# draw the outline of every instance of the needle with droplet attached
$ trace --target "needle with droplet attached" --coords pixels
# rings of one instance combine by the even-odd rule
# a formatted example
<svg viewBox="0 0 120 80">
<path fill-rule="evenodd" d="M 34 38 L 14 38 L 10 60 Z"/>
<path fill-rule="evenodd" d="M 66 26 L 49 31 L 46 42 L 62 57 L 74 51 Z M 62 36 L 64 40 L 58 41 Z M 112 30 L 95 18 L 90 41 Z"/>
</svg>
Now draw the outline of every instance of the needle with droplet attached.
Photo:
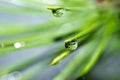
<svg viewBox="0 0 120 80">
<path fill-rule="evenodd" d="M 96 19 L 98 19 L 98 15 L 93 15 L 92 19 L 93 17 L 93 20 L 92 20 L 86 24 L 83 25 L 83 26 L 85 29 L 81 31 L 81 32 L 74 36 L 66 40 L 65 41 L 65 46 L 67 49 L 74 50 L 77 48 L 77 39 L 81 39 L 79 38 L 83 37 L 88 34 L 94 31 L 99 27 L 100 23 L 101 22 Z M 90 17 L 87 19 L 89 20 L 92 18 Z M 90 27 L 87 26 L 91 25 L 90 26 Z M 87 20 L 86 19 L 86 21 L 87 21 Z M 73 43 L 74 43 L 74 44 L 73 45 Z"/>
</svg>

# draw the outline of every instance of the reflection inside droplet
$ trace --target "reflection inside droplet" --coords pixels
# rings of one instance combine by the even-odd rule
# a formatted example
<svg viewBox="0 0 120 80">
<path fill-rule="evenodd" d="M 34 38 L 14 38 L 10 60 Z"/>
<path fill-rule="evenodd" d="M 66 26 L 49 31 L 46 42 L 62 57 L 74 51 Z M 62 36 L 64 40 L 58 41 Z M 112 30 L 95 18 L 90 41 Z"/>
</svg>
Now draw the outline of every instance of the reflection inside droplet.
<svg viewBox="0 0 120 80">
<path fill-rule="evenodd" d="M 77 49 L 78 45 L 77 41 L 74 39 L 74 40 L 66 42 L 65 43 L 65 47 L 70 50 L 74 50 Z"/>
<path fill-rule="evenodd" d="M 54 10 L 52 10 L 52 14 L 56 17 L 60 17 L 64 15 L 65 13 L 65 9 L 61 8 Z"/>
<path fill-rule="evenodd" d="M 25 46 L 25 42 L 18 42 L 14 43 L 14 45 L 15 48 L 21 48 L 19 47 Z"/>
</svg>

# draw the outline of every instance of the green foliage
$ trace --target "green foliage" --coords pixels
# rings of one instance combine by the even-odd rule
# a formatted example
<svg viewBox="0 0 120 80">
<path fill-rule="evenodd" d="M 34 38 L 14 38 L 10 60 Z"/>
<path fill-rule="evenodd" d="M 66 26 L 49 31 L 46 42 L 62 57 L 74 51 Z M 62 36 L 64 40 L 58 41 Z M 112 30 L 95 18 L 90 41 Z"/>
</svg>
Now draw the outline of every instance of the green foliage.
<svg viewBox="0 0 120 80">
<path fill-rule="evenodd" d="M 13 14 L 32 15 L 45 16 L 48 18 L 42 23 L 37 24 L 33 25 L 27 24 L 26 25 L 22 24 L 18 24 L 14 23 L 14 24 L 1 23 L 0 34 L 0 56 L 10 55 L 17 51 L 24 50 L 31 48 L 47 45 L 49 45 L 52 43 L 59 46 L 51 48 L 50 47 L 50 52 L 51 52 L 55 53 L 52 55 L 48 55 L 43 61 L 39 62 L 36 64 L 30 67 L 27 66 L 33 63 L 38 59 L 42 57 L 40 54 L 38 54 L 32 57 L 28 57 L 22 60 L 17 61 L 11 66 L 7 66 L 3 68 L 0 69 L 0 77 L 7 75 L 15 71 L 23 70 L 22 72 L 23 76 L 22 75 L 22 80 L 29 80 L 38 73 L 43 71 L 46 67 L 50 66 L 48 65 L 55 66 L 61 64 L 65 58 L 72 54 L 76 53 L 68 62 L 63 68 L 60 73 L 53 77 L 53 80 L 66 80 L 68 79 L 70 75 L 73 75 L 72 76 L 71 80 L 75 80 L 76 78 L 81 77 L 88 73 L 96 63 L 104 52 L 113 53 L 119 51 L 120 47 L 120 46 L 116 44 L 120 43 L 119 33 L 120 29 L 119 24 L 120 19 L 119 18 L 119 12 L 115 5 L 114 6 L 114 1 L 107 0 L 99 2 L 99 0 L 59 0 L 55 2 L 53 0 L 53 3 L 46 0 L 39 1 L 37 0 L 18 0 L 13 1 L 11 0 L 9 1 L 2 1 L 0 2 L 5 2 L 11 4 L 12 2 L 12 5 L 0 5 L 0 12 L 5 13 Z M 63 43 L 67 44 L 67 45 L 69 49 L 66 49 Z M 29 68 L 24 70 L 25 66 Z M 47 55 L 48 52 L 44 53 Z M 75 72 L 74 75 L 71 74 Z M 17 7 L 13 6 L 16 5 Z M 61 43 L 56 43 L 59 42 Z M 77 44 L 79 45 L 74 45 Z"/>
</svg>

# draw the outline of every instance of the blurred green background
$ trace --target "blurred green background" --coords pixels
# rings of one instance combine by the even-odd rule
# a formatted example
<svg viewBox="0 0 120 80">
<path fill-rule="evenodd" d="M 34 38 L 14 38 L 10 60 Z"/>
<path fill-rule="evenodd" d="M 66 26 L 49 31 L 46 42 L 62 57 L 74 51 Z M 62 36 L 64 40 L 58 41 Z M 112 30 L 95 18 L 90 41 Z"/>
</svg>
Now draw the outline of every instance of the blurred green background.
<svg viewBox="0 0 120 80">
<path fill-rule="evenodd" d="M 120 71 L 120 38 L 119 11 L 119 7 L 116 8 L 116 4 L 118 5 L 120 1 L 114 1 L 104 0 L 100 2 L 96 0 L 48 0 L 0 0 L 0 80 L 120 80 L 120 75 L 119 77 Z M 65 40 L 70 39 L 75 37 L 73 36 L 77 36 L 78 49 L 72 51 L 65 48 Z M 58 56 L 68 51 L 67 55 L 61 59 L 57 65 L 50 66 L 50 63 Z M 62 13 L 60 17 L 55 17 L 52 9 L 57 9 L 62 8 L 65 12 Z M 47 8 L 50 7 L 50 9 Z M 59 15 L 59 10 L 58 13 Z"/>
</svg>

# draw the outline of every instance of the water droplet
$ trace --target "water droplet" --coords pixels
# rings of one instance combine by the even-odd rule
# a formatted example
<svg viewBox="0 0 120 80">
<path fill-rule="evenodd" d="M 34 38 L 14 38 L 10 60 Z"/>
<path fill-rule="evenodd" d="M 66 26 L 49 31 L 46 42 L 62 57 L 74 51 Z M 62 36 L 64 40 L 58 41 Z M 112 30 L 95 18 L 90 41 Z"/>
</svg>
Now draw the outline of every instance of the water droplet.
<svg viewBox="0 0 120 80">
<path fill-rule="evenodd" d="M 15 48 L 21 48 L 19 47 L 25 46 L 25 42 L 18 42 L 14 43 L 14 45 Z"/>
<path fill-rule="evenodd" d="M 17 71 L 14 72 L 8 75 L 14 78 L 14 80 L 21 80 L 22 76 L 21 72 Z"/>
<path fill-rule="evenodd" d="M 14 72 L 13 72 L 9 74 L 5 75 L 0 78 L 0 80 L 21 80 L 22 79 L 22 75 L 21 72 L 17 71 L 16 71 Z"/>
<path fill-rule="evenodd" d="M 60 17 L 64 15 L 65 13 L 65 9 L 61 8 L 53 10 L 52 9 L 52 14 L 56 17 Z"/>
<path fill-rule="evenodd" d="M 73 50 L 77 49 L 78 45 L 77 41 L 74 39 L 75 40 L 65 42 L 65 47 L 70 50 Z"/>
</svg>

